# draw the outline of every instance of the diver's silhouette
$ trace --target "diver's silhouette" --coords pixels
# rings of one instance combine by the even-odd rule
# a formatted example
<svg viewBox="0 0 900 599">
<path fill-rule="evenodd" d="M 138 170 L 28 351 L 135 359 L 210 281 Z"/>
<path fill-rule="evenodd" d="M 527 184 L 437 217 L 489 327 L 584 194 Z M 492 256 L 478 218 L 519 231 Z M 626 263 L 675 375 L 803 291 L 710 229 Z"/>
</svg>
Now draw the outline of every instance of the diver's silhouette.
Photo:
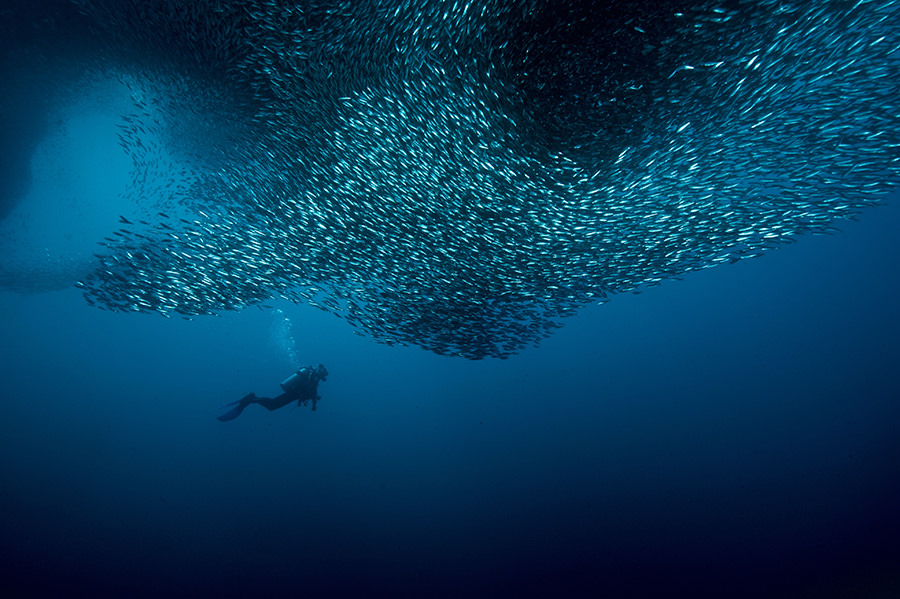
<svg viewBox="0 0 900 599">
<path fill-rule="evenodd" d="M 317 393 L 317 386 L 320 381 L 325 381 L 329 372 L 321 364 L 316 368 L 309 366 L 302 367 L 287 379 L 280 384 L 285 393 L 274 398 L 258 397 L 252 392 L 237 401 L 227 404 L 222 408 L 234 406 L 231 410 L 217 417 L 219 421 L 228 421 L 238 417 L 247 406 L 253 403 L 261 405 L 269 410 L 273 410 L 283 407 L 296 400 L 299 405 L 306 405 L 307 401 L 312 401 L 312 410 L 316 410 L 316 404 L 320 397 Z"/>
</svg>

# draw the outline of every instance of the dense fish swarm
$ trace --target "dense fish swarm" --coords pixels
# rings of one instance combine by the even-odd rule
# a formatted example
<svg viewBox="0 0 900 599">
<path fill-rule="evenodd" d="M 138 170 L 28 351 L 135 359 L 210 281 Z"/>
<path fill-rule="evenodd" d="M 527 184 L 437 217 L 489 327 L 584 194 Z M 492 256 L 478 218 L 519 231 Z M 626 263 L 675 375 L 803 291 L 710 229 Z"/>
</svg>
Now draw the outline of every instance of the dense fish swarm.
<svg viewBox="0 0 900 599">
<path fill-rule="evenodd" d="M 575 2 L 566 0 L 239 0 L 78 0 L 75 13 L 96 45 L 91 69 L 117 75 L 137 96 L 135 113 L 123 116 L 122 140 L 135 165 L 131 194 L 167 206 L 140 223 L 132 217 L 101 247 L 99 266 L 79 283 L 89 301 L 107 309 L 195 315 L 238 309 L 276 296 L 307 302 L 335 312 L 378 341 L 417 345 L 446 355 L 506 357 L 540 340 L 579 306 L 702 268 L 758 255 L 807 232 L 827 232 L 835 219 L 851 217 L 896 189 L 900 167 L 900 1 L 794 2 L 780 0 Z M 174 161 L 182 174 L 163 189 L 155 189 Z"/>
</svg>

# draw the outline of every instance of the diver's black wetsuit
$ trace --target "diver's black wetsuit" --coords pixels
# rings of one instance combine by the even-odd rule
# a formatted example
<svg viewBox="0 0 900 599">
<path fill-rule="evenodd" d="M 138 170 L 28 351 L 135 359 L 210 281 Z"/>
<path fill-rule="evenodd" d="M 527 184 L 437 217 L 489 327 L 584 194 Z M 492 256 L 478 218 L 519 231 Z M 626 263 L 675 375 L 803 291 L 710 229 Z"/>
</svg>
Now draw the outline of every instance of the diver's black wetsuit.
<svg viewBox="0 0 900 599">
<path fill-rule="evenodd" d="M 320 398 L 317 393 L 318 382 L 326 380 L 328 372 L 321 363 L 317 368 L 309 366 L 302 368 L 281 384 L 284 393 L 274 398 L 258 397 L 252 392 L 239 400 L 223 407 L 235 406 L 229 412 L 217 417 L 221 421 L 229 421 L 240 415 L 244 408 L 253 403 L 261 405 L 271 411 L 285 406 L 296 400 L 299 405 L 305 405 L 308 401 L 312 401 L 312 410 L 316 410 L 316 403 Z"/>
</svg>

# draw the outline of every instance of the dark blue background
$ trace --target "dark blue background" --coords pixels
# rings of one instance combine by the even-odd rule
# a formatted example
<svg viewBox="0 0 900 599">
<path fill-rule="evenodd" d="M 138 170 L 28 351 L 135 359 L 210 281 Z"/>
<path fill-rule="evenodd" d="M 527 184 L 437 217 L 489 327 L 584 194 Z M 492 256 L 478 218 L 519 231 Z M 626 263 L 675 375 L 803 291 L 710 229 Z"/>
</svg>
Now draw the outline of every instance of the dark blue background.
<svg viewBox="0 0 900 599">
<path fill-rule="evenodd" d="M 583 311 L 540 347 L 506 360 L 472 362 L 375 344 L 332 315 L 304 306 L 277 304 L 291 321 L 300 363 L 324 363 L 330 371 L 317 412 L 289 407 L 273 413 L 251 406 L 236 422 L 217 422 L 218 406 L 251 391 L 270 395 L 295 366 L 273 338 L 280 317 L 273 309 L 186 320 L 99 311 L 85 304 L 75 289 L 35 295 L 0 294 L 4 411 L 0 421 L 3 531 L 1 591 L 7 596 L 344 596 L 651 596 L 894 597 L 900 590 L 900 383 L 900 318 L 898 314 L 900 202 L 871 209 L 836 236 L 810 236 L 758 259 L 712 269 Z"/>
</svg>

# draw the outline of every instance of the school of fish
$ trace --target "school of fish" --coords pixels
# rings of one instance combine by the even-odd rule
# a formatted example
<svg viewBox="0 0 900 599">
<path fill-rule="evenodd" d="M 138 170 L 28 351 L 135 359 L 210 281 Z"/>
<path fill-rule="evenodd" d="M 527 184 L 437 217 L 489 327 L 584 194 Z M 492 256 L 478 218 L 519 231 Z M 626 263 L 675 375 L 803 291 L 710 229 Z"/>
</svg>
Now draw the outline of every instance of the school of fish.
<svg viewBox="0 0 900 599">
<path fill-rule="evenodd" d="M 122 215 L 121 228 L 98 245 L 96 268 L 78 283 L 88 301 L 104 309 L 193 316 L 240 309 L 278 297 L 312 304 L 337 314 L 379 342 L 416 345 L 449 356 L 504 358 L 537 343 L 580 307 L 696 270 L 759 255 L 806 233 L 830 233 L 834 222 L 883 201 L 897 188 L 900 171 L 900 4 L 894 0 L 798 2 L 779 0 L 673 1 L 465 0 L 71 0 L 66 11 L 88 39 L 84 71 L 116 77 L 134 97 L 134 110 L 122 115 L 120 140 L 134 165 L 129 193 L 148 207 L 144 213 Z"/>
</svg>

